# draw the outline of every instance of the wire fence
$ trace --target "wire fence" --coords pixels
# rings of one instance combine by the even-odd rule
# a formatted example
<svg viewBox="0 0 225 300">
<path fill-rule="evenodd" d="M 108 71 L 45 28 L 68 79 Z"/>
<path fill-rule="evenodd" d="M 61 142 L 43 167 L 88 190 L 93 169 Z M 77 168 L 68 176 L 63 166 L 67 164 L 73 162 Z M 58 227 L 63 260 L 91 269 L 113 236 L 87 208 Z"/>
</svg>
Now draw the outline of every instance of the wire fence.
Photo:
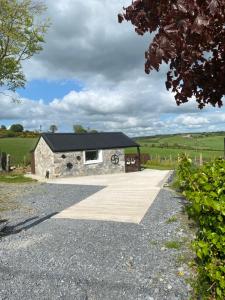
<svg viewBox="0 0 225 300">
<path fill-rule="evenodd" d="M 166 156 L 158 155 L 148 155 L 148 160 L 143 163 L 142 161 L 142 165 L 147 166 L 158 166 L 156 165 L 162 166 L 175 167 L 178 165 L 181 155 L 178 154 L 175 158 L 173 155 Z M 200 154 L 190 157 L 195 165 L 200 166 L 207 162 L 213 161 L 214 157 L 210 158 L 205 158 L 203 155 L 203 153 L 198 153 Z"/>
</svg>

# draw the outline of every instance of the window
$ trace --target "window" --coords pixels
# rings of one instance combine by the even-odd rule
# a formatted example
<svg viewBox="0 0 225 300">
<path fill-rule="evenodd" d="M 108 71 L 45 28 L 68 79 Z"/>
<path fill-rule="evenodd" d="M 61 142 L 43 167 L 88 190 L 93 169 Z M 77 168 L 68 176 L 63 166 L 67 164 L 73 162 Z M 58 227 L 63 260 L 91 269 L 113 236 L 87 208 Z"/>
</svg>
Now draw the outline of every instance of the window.
<svg viewBox="0 0 225 300">
<path fill-rule="evenodd" d="M 97 152 L 99 151 L 86 151 L 85 154 L 85 160 L 87 161 L 98 160 L 99 153 Z"/>
<path fill-rule="evenodd" d="M 84 163 L 87 164 L 98 163 L 102 162 L 102 151 L 100 150 L 87 150 L 89 151 L 84 151 Z"/>
</svg>

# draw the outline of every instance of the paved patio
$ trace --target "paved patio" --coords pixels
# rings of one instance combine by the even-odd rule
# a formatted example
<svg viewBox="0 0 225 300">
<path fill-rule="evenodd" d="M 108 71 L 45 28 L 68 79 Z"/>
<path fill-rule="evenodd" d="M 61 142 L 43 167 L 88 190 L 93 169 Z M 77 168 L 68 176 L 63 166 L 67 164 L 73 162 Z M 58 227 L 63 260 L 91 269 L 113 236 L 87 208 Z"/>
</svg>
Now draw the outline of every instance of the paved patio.
<svg viewBox="0 0 225 300">
<path fill-rule="evenodd" d="M 149 170 L 145 170 L 146 171 L 132 173 L 105 175 L 57 179 L 48 181 L 49 183 L 62 184 L 92 185 L 105 186 L 105 188 L 90 196 L 78 203 L 66 209 L 54 216 L 54 218 L 61 219 L 100 220 L 107 221 L 126 222 L 139 224 L 156 197 L 166 179 L 169 175 L 169 171 Z"/>
</svg>

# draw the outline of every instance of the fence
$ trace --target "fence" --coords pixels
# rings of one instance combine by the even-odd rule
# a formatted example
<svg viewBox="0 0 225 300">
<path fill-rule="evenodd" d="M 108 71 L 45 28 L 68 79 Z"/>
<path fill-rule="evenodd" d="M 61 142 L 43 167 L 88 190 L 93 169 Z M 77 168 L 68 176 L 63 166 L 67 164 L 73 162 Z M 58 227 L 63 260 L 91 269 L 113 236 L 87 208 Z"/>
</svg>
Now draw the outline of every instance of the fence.
<svg viewBox="0 0 225 300">
<path fill-rule="evenodd" d="M 0 152 L 0 171 L 4 171 L 9 172 L 10 170 L 10 155 L 5 152 Z"/>
<path fill-rule="evenodd" d="M 142 165 L 147 166 L 155 165 L 155 166 L 159 165 L 163 166 L 174 167 L 178 164 L 180 157 L 180 155 L 175 156 L 177 157 L 171 155 L 169 156 L 152 155 L 148 155 L 149 157 L 148 161 L 142 162 L 141 163 Z M 200 154 L 190 158 L 192 159 L 192 160 L 194 164 L 200 166 L 204 164 L 202 163 L 208 162 L 212 159 L 206 159 L 204 158 L 202 153 L 200 153 Z"/>
</svg>

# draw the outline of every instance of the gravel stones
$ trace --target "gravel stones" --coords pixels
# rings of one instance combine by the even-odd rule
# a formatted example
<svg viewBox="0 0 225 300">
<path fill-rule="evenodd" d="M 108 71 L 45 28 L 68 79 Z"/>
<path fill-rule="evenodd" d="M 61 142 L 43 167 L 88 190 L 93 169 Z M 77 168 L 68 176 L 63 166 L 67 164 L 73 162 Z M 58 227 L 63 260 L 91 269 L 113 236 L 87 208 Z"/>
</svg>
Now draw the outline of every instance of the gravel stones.
<svg viewBox="0 0 225 300">
<path fill-rule="evenodd" d="M 72 205 L 104 187 L 72 186 L 42 184 L 37 186 L 17 200 L 21 206 L 31 208 L 27 210 L 20 209 L 11 215 L 11 223 L 15 228 L 18 221 L 23 222 L 32 217 L 45 218 L 44 220 L 26 229 L 27 222 L 21 225 L 24 229 L 14 234 L 10 234 L 2 238 L 0 242 L 0 299 L 20 300 L 41 299 L 57 299 L 136 300 L 164 300 L 187 300 L 190 295 L 190 289 L 185 280 L 185 276 L 178 276 L 179 270 L 185 271 L 183 263 L 179 263 L 177 257 L 187 250 L 184 243 L 180 249 L 166 249 L 165 242 L 180 238 L 177 234 L 183 228 L 182 235 L 188 238 L 190 234 L 179 217 L 178 222 L 167 223 L 168 218 L 181 212 L 183 205 L 182 201 L 173 191 L 162 189 L 158 196 L 140 224 L 59 219 L 48 218 L 49 215 Z M 27 221 L 32 224 L 36 219 Z"/>
</svg>

